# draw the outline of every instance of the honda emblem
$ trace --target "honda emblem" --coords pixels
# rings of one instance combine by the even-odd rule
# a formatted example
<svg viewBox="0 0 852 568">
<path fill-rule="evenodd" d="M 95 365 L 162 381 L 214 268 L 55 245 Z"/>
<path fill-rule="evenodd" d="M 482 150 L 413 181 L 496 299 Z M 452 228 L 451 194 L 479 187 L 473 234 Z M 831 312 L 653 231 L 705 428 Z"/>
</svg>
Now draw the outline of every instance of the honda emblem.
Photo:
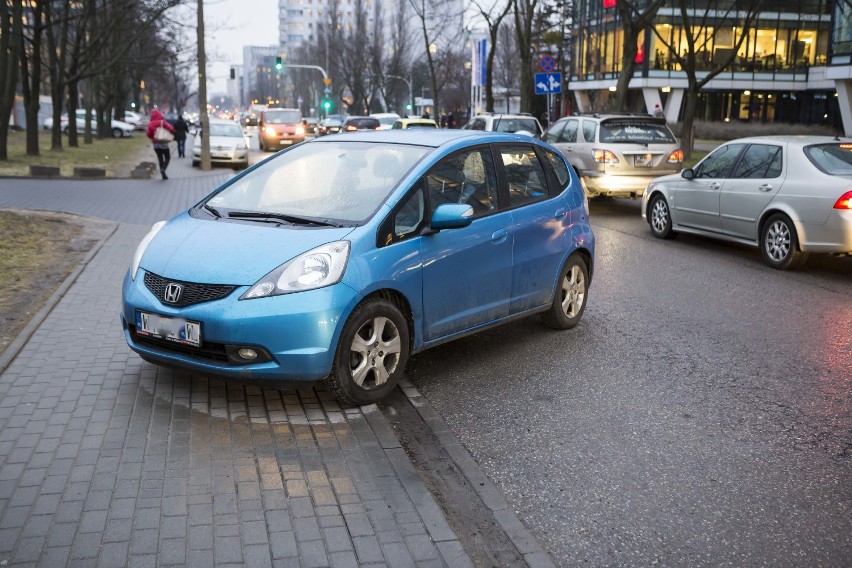
<svg viewBox="0 0 852 568">
<path fill-rule="evenodd" d="M 180 299 L 182 295 L 183 291 L 183 287 L 181 284 L 173 283 L 169 283 L 166 287 L 163 297 L 163 300 L 167 303 L 172 304 L 176 304 Z"/>
</svg>

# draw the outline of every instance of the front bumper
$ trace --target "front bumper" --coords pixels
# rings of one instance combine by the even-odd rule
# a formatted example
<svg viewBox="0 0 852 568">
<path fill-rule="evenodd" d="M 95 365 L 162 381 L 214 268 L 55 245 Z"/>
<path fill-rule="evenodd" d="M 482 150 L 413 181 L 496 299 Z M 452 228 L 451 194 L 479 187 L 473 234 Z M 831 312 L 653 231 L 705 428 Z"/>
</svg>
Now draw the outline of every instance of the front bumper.
<svg viewBox="0 0 852 568">
<path fill-rule="evenodd" d="M 217 163 L 236 164 L 246 164 L 248 161 L 248 149 L 240 150 L 215 150 L 211 149 L 211 162 Z M 201 160 L 201 149 L 193 147 L 193 160 Z"/>
<path fill-rule="evenodd" d="M 343 283 L 310 291 L 265 298 L 239 301 L 239 297 L 247 290 L 247 286 L 239 287 L 223 299 L 177 308 L 167 306 L 160 302 L 144 284 L 144 272 L 141 268 L 135 281 L 126 274 L 123 287 L 122 327 L 129 347 L 145 359 L 166 366 L 250 381 L 265 381 L 312 382 L 326 377 L 331 369 L 339 335 L 346 318 L 360 299 L 360 295 Z M 136 310 L 199 322 L 201 326 L 201 348 L 194 348 L 136 334 Z M 241 347 L 249 347 L 269 353 L 269 361 L 258 363 L 237 362 L 231 355 Z"/>
<path fill-rule="evenodd" d="M 264 133 L 261 137 L 264 146 L 271 147 L 276 146 L 281 148 L 294 145 L 302 142 L 306 139 L 304 135 L 296 135 L 284 134 L 276 136 L 272 136 Z"/>
</svg>

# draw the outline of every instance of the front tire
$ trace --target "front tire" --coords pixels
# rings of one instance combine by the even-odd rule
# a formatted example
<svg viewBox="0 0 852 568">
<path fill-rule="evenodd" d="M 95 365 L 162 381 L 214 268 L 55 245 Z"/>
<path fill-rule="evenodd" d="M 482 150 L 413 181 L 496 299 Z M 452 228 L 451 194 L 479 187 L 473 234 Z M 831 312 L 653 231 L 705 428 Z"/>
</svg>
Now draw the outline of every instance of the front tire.
<svg viewBox="0 0 852 568">
<path fill-rule="evenodd" d="M 554 329 L 566 330 L 575 327 L 582 317 L 585 307 L 589 281 L 588 268 L 580 254 L 574 253 L 567 260 L 560 273 L 559 283 L 551 306 L 548 311 L 542 313 L 542 320 L 545 325 Z"/>
<path fill-rule="evenodd" d="M 123 131 L 119 128 L 113 128 L 112 131 L 112 137 L 115 138 L 119 138 L 123 137 Z"/>
<path fill-rule="evenodd" d="M 672 224 L 671 211 L 665 198 L 662 195 L 658 194 L 651 198 L 648 208 L 648 222 L 654 236 L 661 239 L 669 239 L 674 237 L 675 233 L 672 229 Z"/>
<path fill-rule="evenodd" d="M 783 214 L 778 213 L 771 216 L 764 225 L 761 232 L 760 245 L 763 258 L 770 267 L 782 270 L 788 270 L 798 268 L 806 261 L 808 253 L 799 250 L 798 238 L 795 227 L 790 218 Z"/>
<path fill-rule="evenodd" d="M 345 324 L 337 346 L 332 370 L 325 383 L 330 392 L 343 402 L 359 405 L 374 403 L 388 395 L 397 384 L 404 370 L 409 352 L 409 331 L 405 318 L 397 307 L 384 299 L 372 299 L 361 304 L 355 308 Z"/>
</svg>

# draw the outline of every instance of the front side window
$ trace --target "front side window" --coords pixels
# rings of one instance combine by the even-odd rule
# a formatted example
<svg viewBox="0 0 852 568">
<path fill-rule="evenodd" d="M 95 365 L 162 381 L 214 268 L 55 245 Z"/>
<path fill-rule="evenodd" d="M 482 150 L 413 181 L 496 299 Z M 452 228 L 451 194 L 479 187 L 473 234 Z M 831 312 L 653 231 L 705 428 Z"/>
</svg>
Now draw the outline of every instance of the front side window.
<svg viewBox="0 0 852 568">
<path fill-rule="evenodd" d="M 781 147 L 772 145 L 758 144 L 752 144 L 746 150 L 737 165 L 732 178 L 749 179 L 775 178 L 780 176 L 781 172 Z"/>
<path fill-rule="evenodd" d="M 729 177 L 732 165 L 743 148 L 744 144 L 729 144 L 716 149 L 716 150 L 701 162 L 695 170 L 695 178 L 724 178 Z"/>
<path fill-rule="evenodd" d="M 532 146 L 501 146 L 500 153 L 505 170 L 509 187 L 510 203 L 512 207 L 548 198 L 547 182 L 544 170 Z"/>
<path fill-rule="evenodd" d="M 493 162 L 489 148 L 478 148 L 457 153 L 445 158 L 431 169 L 426 178 L 430 204 L 430 216 L 438 206 L 444 203 L 459 203 L 468 204 L 473 207 L 475 216 L 485 215 L 498 208 L 498 193 Z"/>
<path fill-rule="evenodd" d="M 349 223 L 359 223 L 370 217 L 410 169 L 429 152 L 430 148 L 412 145 L 335 141 L 302 144 L 265 161 L 263 165 L 231 183 L 212 196 L 206 203 L 224 215 L 234 211 L 288 215 L 319 219 L 328 219 Z"/>
<path fill-rule="evenodd" d="M 564 128 L 567 121 L 558 121 L 549 128 L 545 133 L 542 138 L 546 142 L 551 143 L 557 141 Z"/>
</svg>

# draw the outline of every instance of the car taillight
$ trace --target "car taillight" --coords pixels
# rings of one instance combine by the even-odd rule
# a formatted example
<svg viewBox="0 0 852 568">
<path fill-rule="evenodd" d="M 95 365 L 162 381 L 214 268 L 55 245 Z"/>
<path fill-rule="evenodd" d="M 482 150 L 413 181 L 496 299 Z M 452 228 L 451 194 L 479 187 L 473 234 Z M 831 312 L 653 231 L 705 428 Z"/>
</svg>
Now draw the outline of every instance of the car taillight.
<svg viewBox="0 0 852 568">
<path fill-rule="evenodd" d="M 670 154 L 667 160 L 667 163 L 679 163 L 683 162 L 684 157 L 684 153 L 681 149 L 677 149 Z"/>
<path fill-rule="evenodd" d="M 835 209 L 839 209 L 852 210 L 852 191 L 848 191 L 839 197 L 833 207 Z"/>
<path fill-rule="evenodd" d="M 593 149 L 593 158 L 596 163 L 602 163 L 615 164 L 620 163 L 618 159 L 612 151 L 601 149 Z"/>
</svg>

